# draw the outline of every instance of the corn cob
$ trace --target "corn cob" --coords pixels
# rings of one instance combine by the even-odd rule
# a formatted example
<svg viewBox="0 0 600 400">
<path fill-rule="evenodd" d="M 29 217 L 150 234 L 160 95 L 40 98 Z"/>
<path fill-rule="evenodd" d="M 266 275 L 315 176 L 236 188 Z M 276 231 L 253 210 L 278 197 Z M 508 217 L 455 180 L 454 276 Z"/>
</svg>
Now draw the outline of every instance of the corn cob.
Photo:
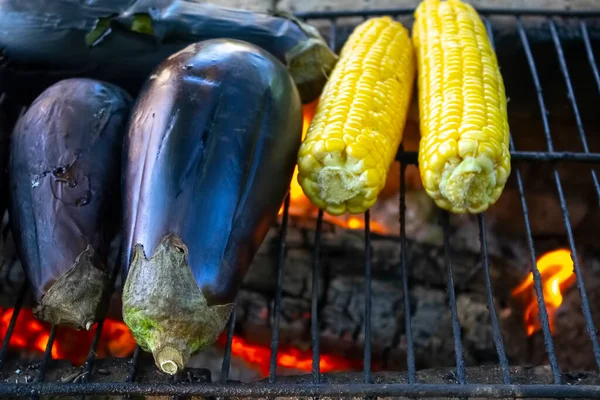
<svg viewBox="0 0 600 400">
<path fill-rule="evenodd" d="M 414 50 L 407 30 L 399 23 L 388 17 L 369 19 L 355 29 L 341 51 L 340 58 L 321 95 L 315 115 L 299 151 L 298 162 L 299 169 L 298 180 L 304 192 L 313 204 L 333 215 L 340 215 L 346 212 L 354 214 L 364 212 L 374 204 L 385 183 L 388 171 L 401 141 L 416 72 Z"/>
<path fill-rule="evenodd" d="M 476 11 L 469 5 L 457 0 L 424 0 L 416 9 L 413 39 L 417 53 L 418 67 L 418 89 L 421 138 L 419 150 L 419 165 L 422 182 L 427 192 L 439 207 L 455 213 L 476 213 L 484 211 L 500 197 L 510 172 L 509 133 L 504 85 L 495 54 L 490 43 L 484 26 Z"/>
</svg>

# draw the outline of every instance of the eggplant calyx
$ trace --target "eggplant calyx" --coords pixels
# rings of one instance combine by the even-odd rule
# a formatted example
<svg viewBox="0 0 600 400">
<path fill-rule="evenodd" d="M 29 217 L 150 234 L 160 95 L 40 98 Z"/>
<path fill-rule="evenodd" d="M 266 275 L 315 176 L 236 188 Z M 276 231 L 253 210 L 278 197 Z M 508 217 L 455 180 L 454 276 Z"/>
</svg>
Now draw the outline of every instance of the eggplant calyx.
<svg viewBox="0 0 600 400">
<path fill-rule="evenodd" d="M 173 375 L 184 368 L 191 354 L 200 350 L 215 342 L 226 324 L 233 308 L 233 304 L 216 305 L 210 306 L 196 282 L 187 260 L 188 249 L 179 237 L 169 234 L 163 238 L 152 256 L 147 259 L 142 244 L 136 244 L 133 249 L 127 278 L 123 290 L 123 317 L 140 347 L 146 351 L 152 352 L 156 365 L 165 373 Z"/>
<path fill-rule="evenodd" d="M 106 296 L 110 287 L 110 280 L 108 274 L 98 267 L 99 262 L 96 258 L 93 248 L 89 245 L 78 255 L 72 267 L 59 277 L 41 299 L 38 306 L 33 311 L 34 315 L 38 318 L 53 324 L 69 326 L 78 329 L 89 330 L 102 314 L 105 308 Z"/>
<path fill-rule="evenodd" d="M 316 32 L 307 39 L 289 50 L 285 55 L 287 66 L 300 95 L 303 104 L 309 103 L 319 97 L 324 86 L 328 79 L 330 74 L 338 59 L 337 55 L 331 51 L 320 35 Z"/>
</svg>

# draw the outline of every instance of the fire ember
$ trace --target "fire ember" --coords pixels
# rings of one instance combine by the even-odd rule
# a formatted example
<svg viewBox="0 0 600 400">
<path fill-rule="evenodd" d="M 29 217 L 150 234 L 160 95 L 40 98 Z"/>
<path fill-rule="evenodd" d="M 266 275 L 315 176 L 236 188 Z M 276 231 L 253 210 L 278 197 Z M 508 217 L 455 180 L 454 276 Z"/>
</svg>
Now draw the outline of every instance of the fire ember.
<svg viewBox="0 0 600 400">
<path fill-rule="evenodd" d="M 269 373 L 271 350 L 269 346 L 253 344 L 241 337 L 234 336 L 232 340 L 231 349 L 232 355 L 239 357 L 259 369 L 261 373 L 265 378 Z M 297 348 L 287 346 L 278 350 L 276 362 L 277 367 L 282 367 L 296 371 L 307 373 L 312 371 L 312 350 L 301 350 Z M 322 373 L 331 372 L 341 372 L 354 370 L 363 367 L 361 363 L 352 362 L 343 357 L 334 355 L 322 354 L 320 360 L 320 370 Z M 222 335 L 218 341 L 223 347 L 226 343 L 226 336 Z"/>
<path fill-rule="evenodd" d="M 50 335 L 50 325 L 34 317 L 31 309 L 22 309 L 19 313 L 9 344 L 9 349 L 19 351 L 23 354 L 32 353 L 33 358 L 38 358 L 45 351 Z M 58 327 L 55 340 L 52 349 L 52 358 L 57 359 L 68 359 L 75 365 L 82 365 L 85 361 L 97 327 L 97 326 L 88 331 L 79 331 L 65 327 Z M 115 357 L 126 357 L 131 355 L 135 348 L 135 342 L 128 328 L 123 322 L 111 319 L 105 319 L 96 353 L 98 358 Z M 0 332 L 5 336 L 14 311 L 11 307 L 6 309 L 0 309 Z"/>
<path fill-rule="evenodd" d="M 9 342 L 9 350 L 20 352 L 22 358 L 28 354 L 34 359 L 38 359 L 44 353 L 50 337 L 50 325 L 35 318 L 31 309 L 22 309 L 17 319 L 14 330 Z M 75 366 L 83 365 L 85 361 L 96 330 L 97 326 L 88 331 L 76 330 L 64 327 L 58 327 L 51 354 L 53 359 L 68 360 Z M 102 359 L 112 357 L 122 358 L 131 356 L 135 348 L 135 341 L 128 328 L 123 322 L 112 319 L 105 319 L 96 354 L 96 359 Z M 268 377 L 271 353 L 270 346 L 254 344 L 239 336 L 234 336 L 232 340 L 232 355 L 241 359 L 260 372 L 263 377 Z M 276 361 L 277 366 L 296 371 L 310 372 L 312 368 L 312 351 L 286 346 L 279 349 Z M 320 362 L 320 368 L 323 373 L 347 371 L 360 368 L 362 364 L 353 363 L 345 358 L 334 355 L 322 354 Z M 0 309 L 0 330 L 4 334 L 7 330 L 14 312 L 12 308 Z M 227 338 L 224 332 L 216 343 L 221 349 L 225 347 Z"/>
</svg>

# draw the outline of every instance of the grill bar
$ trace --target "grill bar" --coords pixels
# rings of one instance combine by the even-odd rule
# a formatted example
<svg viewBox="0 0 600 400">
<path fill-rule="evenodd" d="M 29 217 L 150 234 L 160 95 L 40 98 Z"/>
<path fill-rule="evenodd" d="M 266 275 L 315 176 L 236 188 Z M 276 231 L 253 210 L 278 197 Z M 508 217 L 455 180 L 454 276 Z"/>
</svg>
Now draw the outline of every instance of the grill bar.
<svg viewBox="0 0 600 400">
<path fill-rule="evenodd" d="M 318 319 L 320 271 L 319 261 L 323 221 L 323 210 L 319 210 L 316 225 L 315 237 L 313 253 L 312 268 L 312 287 L 311 310 L 312 361 L 312 380 L 313 384 L 318 384 L 320 381 L 320 328 Z"/>
<path fill-rule="evenodd" d="M 585 153 L 589 153 L 589 149 L 584 128 L 576 98 L 573 88 L 562 46 L 560 38 L 558 34 L 555 22 L 550 18 L 549 23 L 551 34 L 555 47 L 560 66 L 566 85 L 568 93 L 568 97 L 572 107 L 581 142 Z M 595 171 L 591 168 L 591 173 L 594 184 L 600 205 L 600 185 Z"/>
<path fill-rule="evenodd" d="M 590 338 L 597 367 L 600 371 L 600 346 L 598 342 L 596 328 L 592 318 L 587 292 L 584 283 L 576 248 L 569 216 L 567 205 L 558 171 L 554 168 L 554 173 L 557 189 L 559 195 L 562 212 L 570 248 L 571 252 L 571 257 L 573 261 L 577 284 L 581 300 L 581 306 L 586 323 L 587 333 Z"/>
<path fill-rule="evenodd" d="M 45 351 L 36 376 L 33 382 L 40 383 L 44 383 L 46 376 L 46 372 L 49 363 L 52 359 L 52 350 L 54 343 L 56 335 L 56 326 L 52 325 L 49 336 Z M 39 398 L 36 394 L 30 397 L 32 400 L 36 400 Z"/>
<path fill-rule="evenodd" d="M 589 306 L 589 302 L 582 276 L 571 226 L 570 221 L 569 214 L 558 170 L 554 166 L 553 171 L 561 208 L 563 218 L 571 252 L 571 258 L 573 259 L 578 287 L 582 303 L 582 309 L 586 324 L 587 332 L 592 343 L 595 360 L 598 367 L 600 370 L 600 347 L 596 335 L 596 329 L 593 322 Z M 530 70 L 536 89 L 543 126 L 549 152 L 554 150 L 551 135 L 548 117 L 548 111 L 544 101 L 543 92 L 539 79 L 537 69 L 529 44 L 522 20 L 518 17 L 518 27 L 520 36 L 524 47 Z M 563 74 L 568 87 L 570 87 L 569 96 L 576 116 L 576 120 L 581 133 L 582 133 L 581 122 L 574 96 L 566 70 L 566 64 L 562 55 L 562 51 L 559 51 L 560 45 L 555 28 L 553 37 L 560 60 L 562 57 L 561 68 L 564 62 Z M 587 145 L 585 141 L 585 135 L 581 137 L 584 144 L 584 147 L 587 151 Z M 554 25 L 550 20 L 551 31 Z"/>
<path fill-rule="evenodd" d="M 45 350 L 43 358 L 41 363 L 36 377 L 34 382 L 44 382 L 47 368 L 49 363 L 52 359 L 52 350 L 54 343 L 56 335 L 56 327 L 54 324 L 51 328 L 47 344 Z"/>
<path fill-rule="evenodd" d="M 90 375 L 92 374 L 94 362 L 96 357 L 96 350 L 100 340 L 101 335 L 105 320 L 103 317 L 98 322 L 92 343 L 91 343 L 89 352 L 84 365 L 84 372 L 81 378 L 81 382 L 87 382 Z M 118 256 L 118 260 L 113 271 L 112 270 L 110 288 L 109 292 L 112 293 L 114 290 L 114 286 L 120 270 L 121 260 Z M 110 301 L 110 294 L 105 301 Z M 118 254 L 121 255 L 122 253 L 122 249 L 120 249 Z"/>
<path fill-rule="evenodd" d="M 84 374 L 82 378 L 81 377 L 82 381 L 87 381 L 89 376 L 92 372 L 95 359 L 96 355 L 96 351 L 104 324 L 105 320 L 101 319 L 97 324 L 92 342 L 90 346 L 89 352 L 83 367 L 84 371 Z"/>
<path fill-rule="evenodd" d="M 10 396 L 25 397 L 32 395 L 73 395 L 77 394 L 90 395 L 158 395 L 250 397 L 254 398 L 284 396 L 331 396 L 337 398 L 352 396 L 400 396 L 430 398 L 443 396 L 448 397 L 519 398 L 600 398 L 600 386 L 538 385 L 470 384 L 461 385 L 409 384 L 339 384 L 315 385 L 283 384 L 284 383 L 247 385 L 239 384 L 206 384 L 140 383 L 133 385 L 125 383 L 90 383 L 83 385 L 76 385 L 60 383 L 34 383 L 25 385 L 21 384 L 5 383 L 0 386 L 0 397 Z"/>
<path fill-rule="evenodd" d="M 585 21 L 580 21 L 580 29 L 582 38 L 586 51 L 588 59 L 599 93 L 600 95 L 600 75 L 598 70 L 589 36 L 587 25 Z"/>
<path fill-rule="evenodd" d="M 130 362 L 130 370 L 128 375 L 126 378 L 126 382 L 129 383 L 135 382 L 137 375 L 137 369 L 140 356 L 140 352 L 142 351 L 139 345 L 135 347 L 135 349 L 131 359 Z"/>
<path fill-rule="evenodd" d="M 548 112 L 543 96 L 543 92 L 539 78 L 537 69 L 533 55 L 530 46 L 526 31 L 523 24 L 522 19 L 518 16 L 517 23 L 518 31 L 525 53 L 536 91 L 537 97 L 542 118 L 543 128 L 549 152 L 554 152 L 554 148 L 550 131 L 549 122 L 546 116 Z"/>
<path fill-rule="evenodd" d="M 456 378 L 459 384 L 465 384 L 466 382 L 462 343 L 461 340 L 461 330 L 458 315 L 453 272 L 451 256 L 451 249 L 449 219 L 447 212 L 441 211 L 441 218 L 443 227 L 444 245 L 444 251 L 445 265 L 447 273 L 447 288 L 449 304 L 451 311 L 452 328 L 453 334 L 457 372 L 456 373 Z"/>
<path fill-rule="evenodd" d="M 329 37 L 329 41 L 328 44 L 331 50 L 335 51 L 337 36 L 337 24 L 336 26 L 337 21 L 336 18 L 332 18 L 330 21 Z"/>
<path fill-rule="evenodd" d="M 388 15 L 394 17 L 404 15 L 412 15 L 415 9 L 414 7 L 400 7 L 398 8 L 382 8 L 366 10 L 349 10 L 335 11 L 329 10 L 309 12 L 299 12 L 294 15 L 297 17 L 305 20 L 314 19 L 326 19 L 352 17 L 361 17 L 366 18 L 375 16 Z M 484 15 L 513 16 L 517 15 L 526 16 L 542 16 L 550 17 L 554 16 L 567 17 L 600 17 L 600 10 L 595 9 L 589 10 L 572 10 L 558 9 L 554 10 L 546 9 L 508 8 L 481 8 L 475 7 L 478 13 Z"/>
<path fill-rule="evenodd" d="M 371 370 L 372 348 L 371 334 L 372 322 L 371 314 L 372 298 L 372 283 L 371 246 L 370 217 L 369 211 L 364 213 L 364 220 L 365 226 L 364 230 L 365 236 L 365 314 L 364 339 L 365 343 L 364 350 L 364 383 L 371 383 Z"/>
<path fill-rule="evenodd" d="M 408 279 L 407 256 L 407 246 L 406 229 L 405 225 L 406 217 L 406 163 L 400 164 L 400 229 L 401 251 L 401 261 L 402 287 L 405 321 L 405 333 L 407 345 L 407 357 L 408 383 L 413 385 L 416 381 L 416 373 L 414 349 L 414 343 L 412 334 L 411 311 Z M 403 151 L 402 146 L 400 151 Z"/>
<path fill-rule="evenodd" d="M 545 347 L 553 376 L 553 380 L 555 384 L 561 384 L 561 374 L 556 357 L 551 333 L 549 320 L 544 297 L 540 273 L 536 261 L 536 254 L 529 216 L 529 212 L 525 196 L 524 187 L 521 174 L 517 166 L 515 172 L 521 205 L 523 212 L 526 235 L 530 256 L 530 260 L 535 290 Z M 526 36 L 523 35 L 521 19 L 519 18 L 517 22 L 521 41 L 527 54 L 531 55 L 531 51 L 527 52 L 529 48 Z M 511 135 L 509 143 L 511 154 L 515 151 L 514 145 L 514 141 Z M 493 43 L 493 29 L 488 29 L 488 33 Z M 531 67 L 532 63 L 528 57 L 528 62 Z"/>
<path fill-rule="evenodd" d="M 494 343 L 498 354 L 499 361 L 502 371 L 503 384 L 511 384 L 509 365 L 505 350 L 502 336 L 500 331 L 500 327 L 494 302 L 493 292 L 490 274 L 489 261 L 489 257 L 487 248 L 486 227 L 485 216 L 481 213 L 478 218 L 481 248 L 483 270 L 486 289 L 486 295 L 488 307 L 490 314 Z"/>
<path fill-rule="evenodd" d="M 594 164 L 600 163 L 600 153 L 592 153 L 557 151 L 544 152 L 542 151 L 511 151 L 510 152 L 512 162 L 548 162 L 552 163 L 561 162 L 589 163 Z M 397 152 L 396 160 L 402 162 L 415 165 L 418 164 L 418 153 L 414 151 Z"/>
<path fill-rule="evenodd" d="M 282 293 L 284 270 L 286 258 L 286 240 L 289 218 L 290 196 L 288 195 L 285 200 L 282 218 L 282 224 L 279 239 L 279 247 L 277 267 L 277 285 L 275 295 L 273 313 L 274 316 L 273 321 L 271 347 L 271 353 L 269 373 L 269 382 L 273 384 L 276 380 L 277 357 L 279 342 L 279 331 L 281 316 L 281 311 Z"/>
<path fill-rule="evenodd" d="M 541 276 L 536 261 L 536 254 L 529 216 L 529 212 L 525 196 L 523 183 L 520 171 L 517 167 L 515 171 L 516 178 L 521 201 L 521 205 L 524 217 L 524 222 L 526 230 L 526 235 L 530 256 L 530 263 L 532 267 L 532 271 L 534 286 L 544 340 L 544 342 L 555 385 L 561 383 L 561 374 L 556 357 L 554 346 L 551 334 L 547 310 L 542 287 Z M 511 147 L 515 146 L 511 137 Z"/>
<path fill-rule="evenodd" d="M 232 344 L 235 327 L 236 317 L 236 311 L 234 307 L 229 319 L 227 326 L 227 339 L 224 352 L 220 374 L 220 382 L 227 382 L 229 376 L 231 360 Z"/>
<path fill-rule="evenodd" d="M 2 347 L 0 350 L 0 372 L 2 371 L 6 358 L 8 350 L 9 343 L 15 328 L 16 322 L 26 295 L 28 288 L 28 284 L 26 281 L 21 288 L 14 307 L 8 327 L 3 340 Z"/>
</svg>

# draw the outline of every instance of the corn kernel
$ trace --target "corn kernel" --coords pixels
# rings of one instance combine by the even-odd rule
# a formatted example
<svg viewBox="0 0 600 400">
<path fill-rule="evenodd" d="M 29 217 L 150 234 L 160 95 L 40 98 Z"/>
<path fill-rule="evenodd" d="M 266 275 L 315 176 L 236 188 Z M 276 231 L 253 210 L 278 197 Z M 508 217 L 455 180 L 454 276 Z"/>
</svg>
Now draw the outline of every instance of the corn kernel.
<svg viewBox="0 0 600 400">
<path fill-rule="evenodd" d="M 325 147 L 327 152 L 340 152 L 344 150 L 346 146 L 343 140 L 338 138 L 330 138 L 325 141 Z"/>
</svg>

